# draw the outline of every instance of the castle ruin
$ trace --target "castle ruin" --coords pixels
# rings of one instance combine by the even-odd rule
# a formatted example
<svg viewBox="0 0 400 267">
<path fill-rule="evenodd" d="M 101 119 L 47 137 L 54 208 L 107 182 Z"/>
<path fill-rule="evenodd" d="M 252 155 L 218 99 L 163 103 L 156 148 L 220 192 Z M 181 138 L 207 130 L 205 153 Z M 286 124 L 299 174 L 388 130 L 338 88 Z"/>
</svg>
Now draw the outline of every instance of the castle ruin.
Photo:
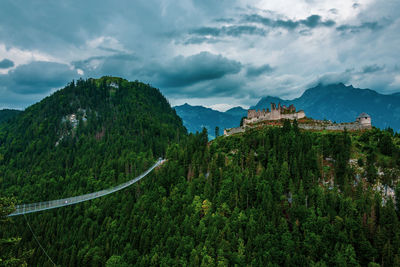
<svg viewBox="0 0 400 267">
<path fill-rule="evenodd" d="M 357 117 L 356 122 L 357 122 L 364 128 L 371 128 L 372 124 L 371 126 L 371 117 L 367 114 L 364 112 L 362 113 Z"/>
<path fill-rule="evenodd" d="M 283 106 L 279 103 L 277 108 L 275 103 L 271 103 L 271 110 L 267 109 L 259 110 L 249 109 L 247 117 L 243 122 L 243 126 L 261 121 L 270 120 L 279 120 L 284 119 L 297 120 L 305 117 L 305 114 L 303 110 L 296 112 L 296 109 L 293 104 L 288 107 L 284 105 Z"/>
<path fill-rule="evenodd" d="M 243 124 L 239 127 L 227 129 L 224 129 L 224 135 L 228 136 L 233 134 L 245 132 L 247 128 L 254 128 L 258 122 L 267 121 L 282 120 L 280 119 L 298 120 L 306 117 L 303 110 L 297 111 L 293 104 L 288 107 L 278 104 L 277 108 L 275 103 L 271 103 L 271 110 L 267 109 L 259 110 L 250 109 L 246 118 L 243 119 Z M 364 130 L 372 128 L 371 117 L 367 114 L 363 112 L 358 116 L 354 122 L 342 123 L 335 123 L 325 120 L 315 120 L 310 118 L 305 121 L 298 122 L 298 127 L 305 130 L 318 130 L 341 131 L 347 130 L 352 131 Z"/>
</svg>

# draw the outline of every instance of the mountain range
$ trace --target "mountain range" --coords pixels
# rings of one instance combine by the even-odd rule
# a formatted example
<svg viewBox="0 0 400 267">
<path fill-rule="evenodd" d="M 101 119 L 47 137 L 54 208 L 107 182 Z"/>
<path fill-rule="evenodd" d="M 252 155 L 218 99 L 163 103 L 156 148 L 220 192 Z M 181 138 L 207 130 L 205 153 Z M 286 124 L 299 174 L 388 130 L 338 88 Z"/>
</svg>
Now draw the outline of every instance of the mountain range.
<svg viewBox="0 0 400 267">
<path fill-rule="evenodd" d="M 240 107 L 235 107 L 224 112 L 222 112 L 201 106 L 192 106 L 186 103 L 186 104 L 179 106 L 175 106 L 175 109 L 178 115 L 182 118 L 184 126 L 188 129 L 188 131 L 193 133 L 200 132 L 204 126 L 207 129 L 210 140 L 211 139 L 215 138 L 215 128 L 218 126 L 220 130 L 218 134 L 222 134 L 224 128 L 228 128 L 237 127 L 242 117 L 247 116 L 247 110 Z"/>
<path fill-rule="evenodd" d="M 278 97 L 268 96 L 261 98 L 258 103 L 250 108 L 260 110 L 270 108 L 270 103 L 286 105 L 294 104 L 297 110 L 305 110 L 306 116 L 316 119 L 325 119 L 338 122 L 353 122 L 360 113 L 365 112 L 369 114 L 372 118 L 372 125 L 381 128 L 391 127 L 396 131 L 400 131 L 400 93 L 396 93 L 388 95 L 381 94 L 371 89 L 363 89 L 355 88 L 351 85 L 347 86 L 342 83 L 337 84 L 325 85 L 320 84 L 312 88 L 307 89 L 300 97 L 290 100 L 285 100 Z M 239 107 L 224 112 L 217 111 L 199 106 L 194 107 L 187 104 L 175 107 L 176 112 L 183 120 L 184 124 L 190 132 L 200 131 L 203 126 L 209 130 L 209 134 L 212 135 L 216 126 L 221 129 L 239 126 L 241 118 L 247 115 L 247 111 Z"/>
</svg>

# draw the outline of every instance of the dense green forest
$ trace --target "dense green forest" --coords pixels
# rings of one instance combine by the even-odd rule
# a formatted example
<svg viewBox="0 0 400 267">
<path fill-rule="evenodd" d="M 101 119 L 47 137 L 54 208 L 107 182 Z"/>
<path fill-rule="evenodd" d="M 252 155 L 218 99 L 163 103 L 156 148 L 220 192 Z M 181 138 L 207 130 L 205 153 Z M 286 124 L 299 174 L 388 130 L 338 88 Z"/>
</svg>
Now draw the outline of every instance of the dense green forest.
<svg viewBox="0 0 400 267">
<path fill-rule="evenodd" d="M 105 77 L 100 79 L 79 80 L 30 107 L 9 123 L 0 125 L 0 191 L 6 195 L 13 195 L 24 201 L 41 201 L 93 191 L 126 180 L 127 176 L 132 176 L 143 170 L 142 166 L 153 163 L 153 159 L 164 154 L 169 142 L 175 142 L 186 133 L 181 120 L 158 90 L 142 83 L 132 82 L 117 78 Z"/>
<path fill-rule="evenodd" d="M 29 108 L 14 120 L 0 126 L 0 190 L 2 196 L 14 196 L 21 202 L 41 201 L 82 194 L 109 187 L 130 179 L 150 166 L 159 155 L 169 160 L 161 167 L 132 187 L 105 197 L 73 206 L 27 215 L 26 217 L 49 256 L 60 266 L 332 266 L 400 266 L 400 199 L 400 189 L 397 185 L 400 165 L 400 137 L 391 130 L 372 129 L 364 132 L 316 132 L 299 130 L 296 123 L 285 122 L 283 126 L 249 130 L 242 134 L 218 138 L 208 143 L 207 131 L 187 135 L 181 121 L 158 90 L 141 83 L 106 77 L 98 80 L 80 80 Z M 0 258 L 13 256 L 24 259 L 32 266 L 53 266 L 36 243 L 22 215 L 0 225 L 0 241 L 13 237 L 21 237 L 18 243 L 1 250 Z M 71 114 L 76 114 L 76 121 L 71 119 Z"/>
<path fill-rule="evenodd" d="M 13 118 L 21 112 L 22 111 L 17 110 L 7 109 L 2 109 L 4 110 L 0 110 L 0 124 L 9 120 Z"/>
</svg>

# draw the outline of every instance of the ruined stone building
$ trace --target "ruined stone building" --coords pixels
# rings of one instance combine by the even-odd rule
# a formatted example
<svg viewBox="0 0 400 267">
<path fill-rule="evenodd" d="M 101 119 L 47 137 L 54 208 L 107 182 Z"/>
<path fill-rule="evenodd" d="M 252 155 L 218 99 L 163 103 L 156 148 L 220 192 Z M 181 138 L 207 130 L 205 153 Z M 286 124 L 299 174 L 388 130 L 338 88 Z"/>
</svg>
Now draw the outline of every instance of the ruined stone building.
<svg viewBox="0 0 400 267">
<path fill-rule="evenodd" d="M 247 128 L 252 128 L 257 127 L 255 123 L 263 121 L 272 120 L 288 119 L 292 120 L 305 118 L 305 112 L 301 110 L 297 112 L 295 107 L 291 104 L 289 107 L 278 105 L 278 107 L 273 103 L 271 103 L 271 110 L 248 110 L 247 118 L 244 118 L 242 126 L 228 129 L 224 129 L 224 136 L 245 132 Z M 363 112 L 353 122 L 341 123 L 336 123 L 325 120 L 314 120 L 309 118 L 307 121 L 301 121 L 298 123 L 298 127 L 305 130 L 319 130 L 342 131 L 346 130 L 351 131 L 366 130 L 372 128 L 371 117 L 367 114 Z"/>
<path fill-rule="evenodd" d="M 303 110 L 296 112 L 296 109 L 293 104 L 288 107 L 284 105 L 278 104 L 277 108 L 275 103 L 271 103 L 271 110 L 267 109 L 259 110 L 250 109 L 248 112 L 247 118 L 243 120 L 243 126 L 245 126 L 249 124 L 261 121 L 270 120 L 290 119 L 292 120 L 297 119 L 297 120 L 305 117 L 305 114 Z"/>
<path fill-rule="evenodd" d="M 364 128 L 371 128 L 371 117 L 367 114 L 364 112 L 362 113 L 357 117 L 356 122 L 357 122 Z"/>
</svg>

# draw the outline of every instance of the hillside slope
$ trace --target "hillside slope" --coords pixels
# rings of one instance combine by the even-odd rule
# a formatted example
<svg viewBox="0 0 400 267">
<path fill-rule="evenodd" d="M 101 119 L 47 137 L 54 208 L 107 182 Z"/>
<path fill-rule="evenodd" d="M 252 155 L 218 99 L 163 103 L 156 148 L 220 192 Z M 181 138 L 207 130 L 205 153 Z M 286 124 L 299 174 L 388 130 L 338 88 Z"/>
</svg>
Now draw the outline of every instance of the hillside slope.
<svg viewBox="0 0 400 267">
<path fill-rule="evenodd" d="M 2 192 L 15 195 L 24 200 L 44 200 L 85 190 L 81 186 L 70 181 L 78 172 L 81 180 L 88 179 L 87 188 L 101 187 L 97 179 L 102 176 L 107 179 L 100 182 L 107 183 L 123 180 L 118 173 L 122 170 L 129 174 L 132 170 L 132 162 L 140 152 L 156 157 L 164 154 L 167 144 L 185 134 L 181 120 L 158 90 L 138 82 L 130 82 L 117 78 L 104 77 L 100 79 L 79 80 L 28 108 L 19 115 L 17 119 L 2 125 L 0 129 L 0 177 L 4 177 L 1 186 Z M 37 181 L 45 180 L 46 186 L 37 189 Z M 114 175 L 106 175 L 104 171 L 113 171 Z"/>
<path fill-rule="evenodd" d="M 99 79 L 80 80 L 72 83 L 24 111 L 15 119 L 0 125 L 0 188 L 1 196 L 15 196 L 19 202 L 26 203 L 50 200 L 88 193 L 114 186 L 131 179 L 153 164 L 156 158 L 164 155 L 168 145 L 187 135 L 181 120 L 158 90 L 140 82 L 129 82 L 121 78 L 104 77 Z M 40 238 L 46 244 L 51 244 L 51 248 L 46 246 L 51 256 L 62 266 L 80 266 L 87 265 L 82 257 L 78 259 L 76 254 L 97 240 L 92 234 L 100 225 L 95 218 L 100 215 L 104 220 L 111 212 L 113 217 L 127 212 L 140 194 L 139 184 L 132 188 L 104 198 L 61 209 L 29 215 L 28 219 Z M 0 232 L 23 237 L 16 249 L 16 255 L 24 248 L 29 249 L 37 246 L 23 219 L 19 217 L 14 217 L 16 225 Z M 46 266 L 48 259 L 40 249 L 35 249 L 34 255 L 27 263 L 32 266 Z M 101 248 L 106 251 L 98 264 L 103 265 L 110 255 L 109 245 L 114 236 L 110 233 L 108 238 L 102 238 Z M 119 221 L 119 225 L 127 227 L 126 221 Z M 64 229 L 60 234 L 57 229 Z M 63 252 L 58 255 L 59 248 Z M 153 174 L 146 178 L 152 179 Z"/>
</svg>

